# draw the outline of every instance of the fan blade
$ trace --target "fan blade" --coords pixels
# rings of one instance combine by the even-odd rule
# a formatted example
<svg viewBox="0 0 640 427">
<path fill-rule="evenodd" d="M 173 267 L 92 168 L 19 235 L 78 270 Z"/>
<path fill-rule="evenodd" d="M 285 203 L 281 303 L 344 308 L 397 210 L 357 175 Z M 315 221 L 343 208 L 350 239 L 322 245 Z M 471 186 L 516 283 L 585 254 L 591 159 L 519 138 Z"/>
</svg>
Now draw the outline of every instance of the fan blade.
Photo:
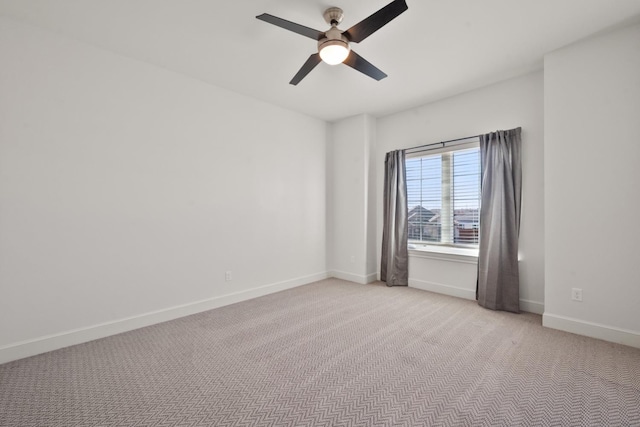
<svg viewBox="0 0 640 427">
<path fill-rule="evenodd" d="M 405 0 L 395 0 L 389 4 L 342 33 L 349 41 L 359 43 L 378 30 L 395 18 L 408 9 L 408 7 Z"/>
<path fill-rule="evenodd" d="M 321 62 L 320 54 L 316 53 L 317 54 L 312 54 L 298 72 L 293 78 L 290 82 L 291 85 L 296 85 L 310 72 Z"/>
<path fill-rule="evenodd" d="M 376 67 L 363 58 L 355 52 L 351 50 L 348 57 L 343 63 L 363 73 L 378 81 L 388 76 Z"/>
<path fill-rule="evenodd" d="M 258 19 L 264 21 L 288 30 L 313 39 L 317 41 L 324 37 L 325 33 L 314 29 L 297 24 L 269 14 L 264 13 L 255 17 Z"/>
</svg>

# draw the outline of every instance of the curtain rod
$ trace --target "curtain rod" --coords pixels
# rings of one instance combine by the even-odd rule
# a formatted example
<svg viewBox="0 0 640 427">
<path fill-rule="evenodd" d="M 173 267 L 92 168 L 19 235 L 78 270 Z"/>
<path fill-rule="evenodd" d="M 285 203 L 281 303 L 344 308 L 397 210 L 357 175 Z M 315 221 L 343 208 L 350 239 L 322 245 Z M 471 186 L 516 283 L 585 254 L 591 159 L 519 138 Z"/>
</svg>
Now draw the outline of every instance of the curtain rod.
<svg viewBox="0 0 640 427">
<path fill-rule="evenodd" d="M 451 143 L 471 139 L 478 138 L 482 135 L 475 135 L 471 136 L 449 140 L 434 143 L 426 144 L 422 145 L 405 149 L 405 152 L 417 150 L 415 151 L 426 151 L 430 149 L 428 147 L 441 146 L 443 149 L 447 144 Z M 433 149 L 438 148 L 436 147 L 431 149 Z"/>
</svg>

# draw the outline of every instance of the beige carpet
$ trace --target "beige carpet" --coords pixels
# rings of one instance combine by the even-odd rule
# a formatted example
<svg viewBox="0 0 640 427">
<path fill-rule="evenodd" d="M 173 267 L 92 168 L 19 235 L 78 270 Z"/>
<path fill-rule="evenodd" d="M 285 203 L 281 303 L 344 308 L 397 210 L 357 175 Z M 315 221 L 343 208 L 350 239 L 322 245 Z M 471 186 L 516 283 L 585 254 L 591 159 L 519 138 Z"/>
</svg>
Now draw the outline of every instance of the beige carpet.
<svg viewBox="0 0 640 427">
<path fill-rule="evenodd" d="M 640 350 L 542 328 L 539 315 L 494 312 L 478 307 L 475 303 L 408 288 L 388 288 L 380 284 L 360 285 L 332 279 L 207 312 L 0 366 L 0 426 L 476 426 L 640 426 Z"/>
</svg>

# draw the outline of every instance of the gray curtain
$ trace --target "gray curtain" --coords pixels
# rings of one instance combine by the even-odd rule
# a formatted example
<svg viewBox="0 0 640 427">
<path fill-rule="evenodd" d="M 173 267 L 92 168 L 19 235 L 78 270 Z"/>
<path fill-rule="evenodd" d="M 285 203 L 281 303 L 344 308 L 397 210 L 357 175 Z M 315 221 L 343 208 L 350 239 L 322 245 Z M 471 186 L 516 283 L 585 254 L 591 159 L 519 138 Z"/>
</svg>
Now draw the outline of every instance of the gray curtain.
<svg viewBox="0 0 640 427">
<path fill-rule="evenodd" d="M 408 250 L 407 195 L 405 161 L 405 153 L 403 149 L 386 153 L 385 164 L 385 172 L 383 210 L 383 227 L 381 269 L 381 280 L 386 282 L 387 286 L 408 286 Z"/>
<path fill-rule="evenodd" d="M 481 199 L 477 295 L 479 305 L 491 309 L 519 313 L 519 280 L 518 257 L 518 240 L 520 224 L 521 200 L 521 127 L 511 130 L 495 132 L 480 136 L 480 145 L 482 172 L 481 185 Z"/>
</svg>

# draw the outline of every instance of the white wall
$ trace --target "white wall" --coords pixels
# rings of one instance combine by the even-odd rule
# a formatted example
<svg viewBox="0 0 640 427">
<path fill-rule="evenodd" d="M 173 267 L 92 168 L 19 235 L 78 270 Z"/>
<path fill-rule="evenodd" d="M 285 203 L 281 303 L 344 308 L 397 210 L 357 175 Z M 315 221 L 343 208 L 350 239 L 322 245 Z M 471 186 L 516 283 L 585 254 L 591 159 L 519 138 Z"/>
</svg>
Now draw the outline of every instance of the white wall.
<svg viewBox="0 0 640 427">
<path fill-rule="evenodd" d="M 16 358 L 315 280 L 326 277 L 325 246 L 325 122 L 276 107 L 6 19 L 0 20 L 0 315 L 0 362 Z M 233 273 L 231 282 L 224 282 L 227 269 Z"/>
<path fill-rule="evenodd" d="M 385 153 L 392 150 L 480 134 L 502 129 L 522 127 L 523 149 L 523 199 L 520 240 L 520 248 L 521 306 L 523 310 L 542 313 L 544 297 L 544 250 L 543 119 L 543 72 L 539 71 L 528 75 L 378 119 L 377 124 L 377 165 L 383 165 Z M 409 285 L 466 298 L 475 298 L 477 262 L 474 258 L 451 256 L 436 256 L 414 253 L 410 257 Z M 380 166 L 377 175 L 378 194 L 382 195 L 384 171 Z M 378 226 L 378 252 L 381 244 L 381 230 Z M 378 218 L 382 218 L 382 204 L 378 203 Z"/>
<path fill-rule="evenodd" d="M 328 215 L 328 269 L 332 276 L 360 283 L 368 283 L 376 279 L 375 243 L 376 229 L 375 206 L 376 199 L 375 186 L 375 119 L 366 115 L 359 115 L 330 124 L 330 137 L 328 143 L 328 193 L 331 197 L 328 201 L 329 210 Z"/>
<path fill-rule="evenodd" d="M 545 166 L 546 280 L 544 325 L 640 347 L 640 289 L 639 258 L 640 229 L 637 218 L 640 208 L 640 24 L 589 39 L 548 54 L 545 58 Z M 583 302 L 571 301 L 571 288 L 583 289 Z"/>
</svg>

